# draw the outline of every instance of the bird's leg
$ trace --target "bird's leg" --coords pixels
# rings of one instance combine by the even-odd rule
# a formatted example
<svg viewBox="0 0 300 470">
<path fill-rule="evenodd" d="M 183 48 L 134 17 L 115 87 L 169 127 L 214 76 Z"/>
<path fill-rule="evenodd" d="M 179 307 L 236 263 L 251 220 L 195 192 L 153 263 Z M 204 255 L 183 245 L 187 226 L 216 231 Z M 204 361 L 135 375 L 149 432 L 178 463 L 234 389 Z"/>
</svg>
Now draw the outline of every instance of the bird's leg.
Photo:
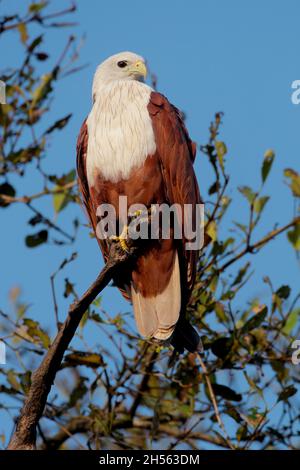
<svg viewBox="0 0 300 470">
<path fill-rule="evenodd" d="M 152 216 L 154 216 L 156 212 L 156 206 L 152 206 L 146 210 L 147 211 L 139 209 L 129 214 L 130 223 L 135 221 L 135 224 L 139 224 L 151 221 Z M 129 253 L 129 249 L 127 241 L 130 234 L 130 224 L 123 226 L 122 232 L 119 236 L 113 235 L 109 237 L 110 240 L 119 243 L 123 251 Z"/>
<path fill-rule="evenodd" d="M 110 240 L 114 241 L 119 243 L 123 251 L 129 253 L 129 248 L 126 241 L 127 240 L 128 232 L 128 226 L 124 224 L 122 232 L 119 236 L 114 235 L 110 236 Z"/>
<path fill-rule="evenodd" d="M 131 214 L 129 215 L 133 218 L 137 218 L 140 217 L 143 213 L 144 212 L 140 209 L 135 211 Z"/>
</svg>

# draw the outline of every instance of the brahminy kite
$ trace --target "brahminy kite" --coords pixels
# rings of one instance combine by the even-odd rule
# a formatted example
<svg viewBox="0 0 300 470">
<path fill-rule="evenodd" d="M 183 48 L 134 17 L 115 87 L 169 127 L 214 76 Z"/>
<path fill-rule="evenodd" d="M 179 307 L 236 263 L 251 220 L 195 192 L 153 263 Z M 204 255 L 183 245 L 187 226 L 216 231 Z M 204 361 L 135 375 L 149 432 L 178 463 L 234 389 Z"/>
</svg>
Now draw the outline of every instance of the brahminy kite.
<svg viewBox="0 0 300 470">
<path fill-rule="evenodd" d="M 175 204 L 192 206 L 194 213 L 201 200 L 193 166 L 197 147 L 190 139 L 181 114 L 165 97 L 144 83 L 147 71 L 144 59 L 133 52 L 124 52 L 111 56 L 99 65 L 94 76 L 92 96 L 93 104 L 91 111 L 81 128 L 77 144 L 77 167 L 79 186 L 84 204 L 95 233 L 98 221 L 97 208 L 102 204 L 111 204 L 119 215 L 119 196 L 127 196 L 128 207 L 138 203 L 149 207 L 153 204 Z M 144 338 L 170 342 L 179 352 L 186 348 L 192 352 L 200 348 L 200 339 L 195 330 L 185 318 L 185 311 L 194 285 L 199 249 L 186 250 L 186 238 L 175 239 L 171 230 L 169 238 L 144 240 L 145 248 L 131 266 L 121 270 L 114 280 L 124 296 L 132 302 L 137 328 Z M 107 260 L 111 240 L 98 239 L 103 256 Z"/>
</svg>

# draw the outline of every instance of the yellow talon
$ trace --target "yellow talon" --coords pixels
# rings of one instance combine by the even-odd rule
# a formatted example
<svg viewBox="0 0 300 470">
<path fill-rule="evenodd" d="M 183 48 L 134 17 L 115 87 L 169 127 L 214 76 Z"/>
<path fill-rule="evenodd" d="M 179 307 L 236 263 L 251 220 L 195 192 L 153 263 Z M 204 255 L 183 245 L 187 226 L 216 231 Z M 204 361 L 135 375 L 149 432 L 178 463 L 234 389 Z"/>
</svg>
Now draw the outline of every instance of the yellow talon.
<svg viewBox="0 0 300 470">
<path fill-rule="evenodd" d="M 143 213 L 144 212 L 140 209 L 137 210 L 130 214 L 130 217 L 134 218 L 132 217 L 135 217 L 136 218 L 142 215 Z"/>
<path fill-rule="evenodd" d="M 123 250 L 123 251 L 128 252 L 129 252 L 128 246 L 125 239 L 121 238 L 119 240 L 120 245 Z"/>
<path fill-rule="evenodd" d="M 110 239 L 115 241 L 119 243 L 123 251 L 128 252 L 129 252 L 129 249 L 126 241 L 128 232 L 128 226 L 126 225 L 124 225 L 124 227 L 120 236 L 111 235 Z"/>
</svg>

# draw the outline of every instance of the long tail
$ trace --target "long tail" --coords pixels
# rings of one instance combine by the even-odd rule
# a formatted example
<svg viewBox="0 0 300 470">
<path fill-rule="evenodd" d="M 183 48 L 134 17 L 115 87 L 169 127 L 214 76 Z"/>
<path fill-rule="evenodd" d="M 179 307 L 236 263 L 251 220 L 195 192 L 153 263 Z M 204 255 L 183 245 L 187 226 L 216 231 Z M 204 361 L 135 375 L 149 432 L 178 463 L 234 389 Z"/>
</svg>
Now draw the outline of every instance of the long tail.
<svg viewBox="0 0 300 470">
<path fill-rule="evenodd" d="M 170 278 L 168 283 L 164 290 L 155 296 L 145 297 L 132 286 L 131 289 L 131 295 L 135 317 L 138 329 L 141 335 L 147 338 L 154 338 L 158 340 L 164 341 L 170 338 L 174 331 L 179 318 L 181 306 L 180 272 L 177 252 L 175 252 L 174 261 Z"/>
<path fill-rule="evenodd" d="M 160 341 L 171 343 L 176 352 L 182 352 L 186 349 L 191 352 L 202 351 L 202 344 L 199 335 L 189 322 L 185 318 L 185 308 L 182 304 L 179 261 L 177 251 L 175 251 L 174 260 L 171 275 L 168 283 L 162 292 L 154 296 L 143 296 L 142 293 L 136 290 L 132 284 L 131 289 L 131 297 L 137 326 L 141 335 L 147 338 L 153 338 Z M 156 271 L 151 271 L 153 276 L 160 276 L 156 266 Z"/>
</svg>

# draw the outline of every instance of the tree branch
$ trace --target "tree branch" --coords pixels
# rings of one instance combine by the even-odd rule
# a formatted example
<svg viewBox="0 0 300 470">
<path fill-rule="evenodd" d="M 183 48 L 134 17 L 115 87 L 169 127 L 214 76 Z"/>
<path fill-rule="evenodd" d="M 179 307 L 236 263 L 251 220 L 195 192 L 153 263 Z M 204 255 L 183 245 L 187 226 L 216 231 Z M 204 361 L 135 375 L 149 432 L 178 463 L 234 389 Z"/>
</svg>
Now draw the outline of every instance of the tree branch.
<svg viewBox="0 0 300 470">
<path fill-rule="evenodd" d="M 300 217 L 296 217 L 289 223 L 279 228 L 272 231 L 257 242 L 251 245 L 246 244 L 246 247 L 233 257 L 222 265 L 217 271 L 219 273 L 224 271 L 225 269 L 248 253 L 252 253 L 256 250 L 258 250 L 264 245 L 270 241 L 275 238 L 280 234 L 295 226 L 300 223 Z"/>
<path fill-rule="evenodd" d="M 45 441 L 40 450 L 58 450 L 63 443 L 74 435 L 80 433 L 86 433 L 91 430 L 91 427 L 93 423 L 91 418 L 86 416 L 79 416 L 71 419 L 67 425 L 62 427 L 53 437 L 45 439 Z"/>
<path fill-rule="evenodd" d="M 56 374 L 59 369 L 65 352 L 69 345 L 84 314 L 90 305 L 97 296 L 108 284 L 123 264 L 127 263 L 136 253 L 139 247 L 130 240 L 126 240 L 130 251 L 125 252 L 121 249 L 118 243 L 112 243 L 108 260 L 106 264 L 96 279 L 80 299 L 72 304 L 69 309 L 68 315 L 39 367 L 32 375 L 32 381 L 30 389 L 21 411 L 15 430 L 8 445 L 8 449 L 13 450 L 34 450 L 36 447 L 36 427 L 43 413 L 48 395 L 55 378 Z"/>
<path fill-rule="evenodd" d="M 60 187 L 52 188 L 53 189 L 46 188 L 42 191 L 37 193 L 30 196 L 26 196 L 26 195 L 18 197 L 15 197 L 3 194 L 0 194 L 0 202 L 7 203 L 5 204 L 19 203 L 23 203 L 27 204 L 35 200 L 47 195 L 47 196 L 51 196 L 59 194 L 63 194 L 64 192 L 73 188 L 76 187 L 77 183 L 76 181 L 71 181 Z"/>
<path fill-rule="evenodd" d="M 69 423 L 58 431 L 53 437 L 46 439 L 46 442 L 42 446 L 42 450 L 55 450 L 59 449 L 61 445 L 75 434 L 80 433 L 86 434 L 93 429 L 93 420 L 87 416 L 79 416 L 71 419 Z M 228 446 L 224 439 L 218 436 L 213 436 L 204 432 L 192 431 L 186 436 L 187 433 L 169 424 L 160 423 L 157 430 L 157 433 L 165 437 L 170 437 L 175 438 L 181 441 L 187 437 L 192 440 L 197 440 L 205 442 L 224 448 L 228 448 Z M 129 420 L 116 422 L 112 429 L 124 430 L 133 428 L 151 432 L 152 428 L 152 419 L 138 418 L 134 418 L 133 421 Z"/>
</svg>

